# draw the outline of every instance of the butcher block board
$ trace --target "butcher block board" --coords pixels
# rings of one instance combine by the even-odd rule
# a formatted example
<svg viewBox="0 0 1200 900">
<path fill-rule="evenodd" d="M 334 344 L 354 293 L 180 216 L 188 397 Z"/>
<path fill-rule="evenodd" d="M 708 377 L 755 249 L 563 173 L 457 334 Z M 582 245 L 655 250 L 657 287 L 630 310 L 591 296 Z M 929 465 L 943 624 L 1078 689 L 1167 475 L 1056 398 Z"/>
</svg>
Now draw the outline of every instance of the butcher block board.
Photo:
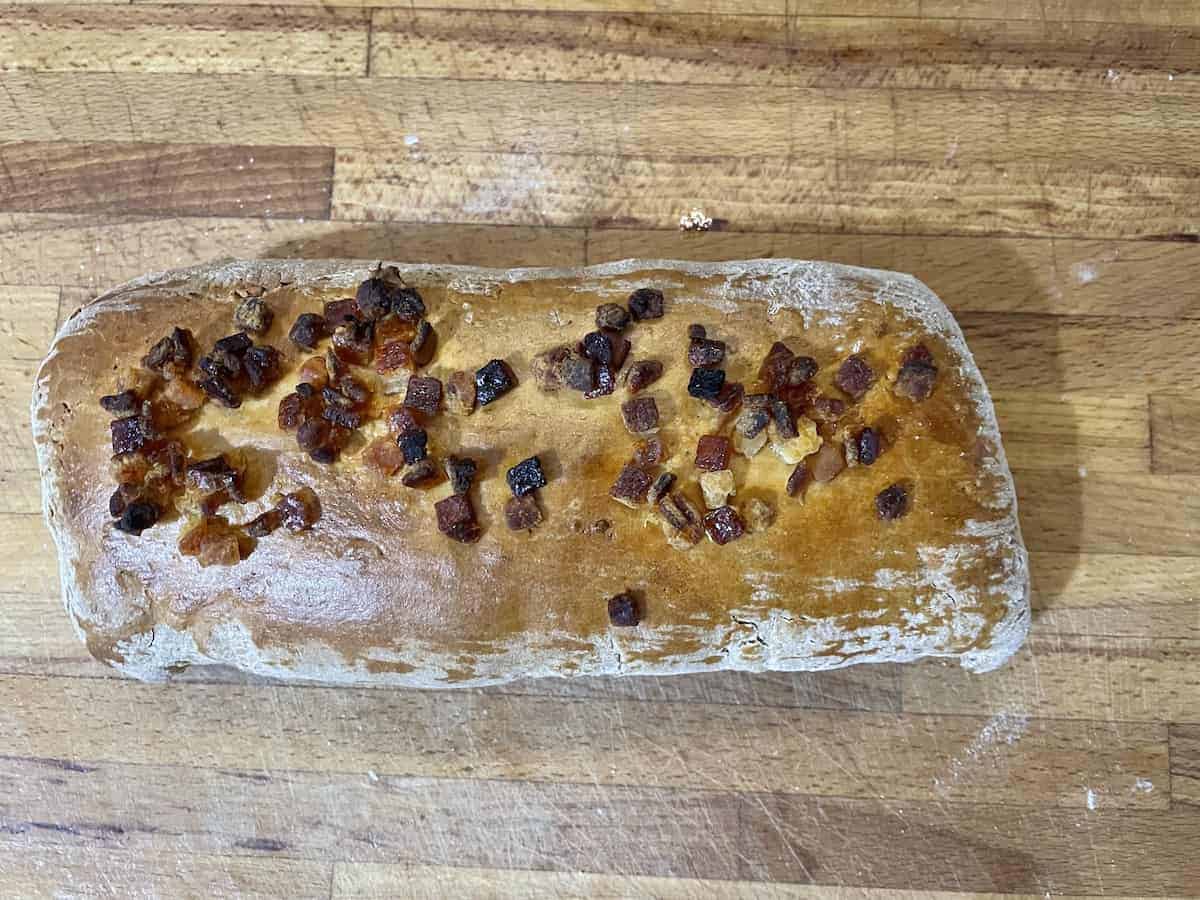
<svg viewBox="0 0 1200 900">
<path fill-rule="evenodd" d="M 605 14 L 593 0 L 400 4 L 10 4 L 0 0 L 0 443 L 0 897 L 437 897 L 888 898 L 955 895 L 1200 896 L 1200 180 L 1200 6 L 1179 0 L 825 2 L 817 0 L 622 0 Z M 940 662 L 811 673 L 537 681 L 460 692 L 280 686 L 217 670 L 154 686 L 128 681 L 89 659 L 62 612 L 53 549 L 43 525 L 27 409 L 34 372 L 58 324 L 84 301 L 142 273 L 230 257 L 377 258 L 496 266 L 589 264 L 627 257 L 719 259 L 794 257 L 913 272 L 955 312 L 994 396 L 1016 482 L 1032 569 L 1034 618 L 1029 642 L 1004 669 L 980 676 Z M 695 208 L 714 221 L 706 233 L 681 233 L 678 219 Z"/>
</svg>

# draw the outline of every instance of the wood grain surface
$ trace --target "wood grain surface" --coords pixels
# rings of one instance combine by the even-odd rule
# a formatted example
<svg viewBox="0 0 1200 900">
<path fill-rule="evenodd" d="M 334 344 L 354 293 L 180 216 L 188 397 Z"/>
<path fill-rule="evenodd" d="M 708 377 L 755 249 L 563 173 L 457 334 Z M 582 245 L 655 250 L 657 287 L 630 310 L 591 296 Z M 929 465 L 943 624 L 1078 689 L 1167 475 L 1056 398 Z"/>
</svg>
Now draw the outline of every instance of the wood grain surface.
<svg viewBox="0 0 1200 900">
<path fill-rule="evenodd" d="M 0 2 L 0 573 L 0 897 L 489 897 L 824 898 L 1200 896 L 1200 54 L 1200 4 L 1187 0 L 326 0 L 74 3 Z M 162 685 L 133 684 L 91 660 L 62 615 L 55 555 L 43 525 L 27 409 L 34 371 L 62 318 L 102 291 L 142 273 L 232 256 L 385 258 L 497 265 L 572 265 L 635 256 L 719 259 L 790 255 L 913 272 L 957 313 L 994 396 L 1018 486 L 1034 581 L 1032 637 L 1006 668 L 980 677 L 937 662 L 798 674 L 717 673 L 669 679 L 544 680 L 455 693 L 281 685 L 214 668 Z M 713 231 L 684 235 L 676 223 L 694 207 L 714 218 Z"/>
</svg>

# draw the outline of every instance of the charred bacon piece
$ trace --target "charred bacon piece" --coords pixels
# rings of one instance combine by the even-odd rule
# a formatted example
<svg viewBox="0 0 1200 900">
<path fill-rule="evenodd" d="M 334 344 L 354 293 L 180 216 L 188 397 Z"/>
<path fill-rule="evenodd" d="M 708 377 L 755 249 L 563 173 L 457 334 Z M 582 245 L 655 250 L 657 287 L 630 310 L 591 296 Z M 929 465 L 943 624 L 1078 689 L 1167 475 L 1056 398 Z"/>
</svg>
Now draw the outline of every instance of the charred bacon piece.
<svg viewBox="0 0 1200 900">
<path fill-rule="evenodd" d="M 507 502 L 504 509 L 506 524 L 510 530 L 517 531 L 531 529 L 542 521 L 542 514 L 534 493 L 511 497 Z"/>
<path fill-rule="evenodd" d="M 855 354 L 847 358 L 840 367 L 835 377 L 835 384 L 845 393 L 856 400 L 861 399 L 867 392 L 875 380 L 875 373 L 862 355 Z"/>
<path fill-rule="evenodd" d="M 631 593 L 624 592 L 608 599 L 607 608 L 609 619 L 612 625 L 618 627 L 634 627 L 640 622 L 641 618 L 640 606 L 637 600 Z"/>
<path fill-rule="evenodd" d="M 471 543 L 479 539 L 480 531 L 471 502 L 466 494 L 454 494 L 434 504 L 439 531 L 452 539 L 465 543 Z"/>
<path fill-rule="evenodd" d="M 661 291 L 651 288 L 641 288 L 632 292 L 628 299 L 628 307 L 633 320 L 638 321 L 661 318 L 664 313 L 664 297 Z"/>
<path fill-rule="evenodd" d="M 486 406 L 513 389 L 516 385 L 516 378 L 507 364 L 503 360 L 493 359 L 475 372 L 475 377 L 477 401 L 480 406 Z"/>
<path fill-rule="evenodd" d="M 535 455 L 520 461 L 506 472 L 506 480 L 514 496 L 521 497 L 546 485 L 547 481 L 542 469 L 539 458 Z"/>
<path fill-rule="evenodd" d="M 710 538 L 719 545 L 724 545 L 742 536 L 745 532 L 745 524 L 736 510 L 729 506 L 723 506 L 705 515 L 704 520 L 704 527 Z"/>
</svg>

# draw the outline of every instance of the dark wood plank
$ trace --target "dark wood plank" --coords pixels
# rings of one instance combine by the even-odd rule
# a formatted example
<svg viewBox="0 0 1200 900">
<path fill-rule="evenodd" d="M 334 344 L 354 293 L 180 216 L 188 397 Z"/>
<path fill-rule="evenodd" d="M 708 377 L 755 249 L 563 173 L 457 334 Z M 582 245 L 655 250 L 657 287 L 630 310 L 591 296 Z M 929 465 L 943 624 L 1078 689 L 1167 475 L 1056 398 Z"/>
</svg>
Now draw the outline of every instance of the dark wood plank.
<svg viewBox="0 0 1200 900">
<path fill-rule="evenodd" d="M 0 192 L 0 212 L 61 212 L 117 215 L 146 214 L 159 215 L 328 218 L 333 172 L 333 150 L 321 147 L 232 146 L 141 144 L 73 144 L 54 142 L 0 144 L 0 170 L 6 175 L 6 189 Z"/>
<path fill-rule="evenodd" d="M 1165 474 L 1200 474 L 1200 403 L 1192 395 L 1163 394 L 1151 395 L 1150 402 L 1151 463 L 1153 472 Z"/>
</svg>

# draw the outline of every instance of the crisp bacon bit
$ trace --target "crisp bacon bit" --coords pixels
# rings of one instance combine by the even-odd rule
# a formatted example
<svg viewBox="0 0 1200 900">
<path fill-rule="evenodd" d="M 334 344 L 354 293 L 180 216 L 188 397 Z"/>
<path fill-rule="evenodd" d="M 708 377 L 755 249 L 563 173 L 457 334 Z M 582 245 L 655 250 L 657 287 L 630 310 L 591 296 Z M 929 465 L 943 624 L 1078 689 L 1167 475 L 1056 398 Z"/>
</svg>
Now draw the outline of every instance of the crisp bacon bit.
<svg viewBox="0 0 1200 900">
<path fill-rule="evenodd" d="M 826 483 L 832 480 L 845 469 L 844 455 L 837 445 L 826 441 L 816 453 L 812 461 L 811 470 L 813 479 L 820 483 Z"/>
<path fill-rule="evenodd" d="M 244 331 L 255 334 L 264 334 L 269 328 L 273 319 L 273 313 L 269 306 L 261 299 L 251 296 L 243 299 L 236 305 L 234 313 L 235 322 L 238 328 Z"/>
<path fill-rule="evenodd" d="M 449 411 L 457 415 L 469 415 L 474 412 L 476 401 L 476 384 L 470 374 L 462 371 L 456 371 L 449 376 L 446 387 L 446 404 Z"/>
<path fill-rule="evenodd" d="M 859 432 L 854 442 L 856 449 L 857 462 L 866 466 L 872 465 L 878 458 L 881 447 L 879 435 L 874 429 L 867 427 Z"/>
<path fill-rule="evenodd" d="M 879 518 L 885 520 L 894 520 L 903 516 L 908 512 L 909 500 L 907 491 L 899 484 L 893 484 L 879 493 L 875 499 L 875 505 Z"/>
<path fill-rule="evenodd" d="M 752 498 L 747 503 L 745 509 L 746 524 L 750 532 L 757 533 L 764 531 L 772 525 L 775 519 L 775 509 L 767 502 L 759 498 Z"/>
<path fill-rule="evenodd" d="M 701 324 L 690 324 L 688 327 L 688 336 L 690 340 L 704 340 L 707 336 L 706 328 Z"/>
<path fill-rule="evenodd" d="M 759 370 L 758 377 L 769 392 L 774 392 L 781 386 L 787 383 L 788 373 L 795 355 L 787 345 L 777 341 L 772 345 Z"/>
<path fill-rule="evenodd" d="M 656 360 L 641 360 L 631 365 L 626 371 L 625 381 L 630 393 L 636 393 L 642 390 L 659 379 L 663 372 L 663 364 Z"/>
<path fill-rule="evenodd" d="M 607 600 L 607 610 L 611 624 L 616 627 L 633 627 L 638 625 L 641 619 L 641 610 L 637 600 L 631 593 L 621 593 Z"/>
<path fill-rule="evenodd" d="M 319 341 L 327 334 L 326 323 L 322 316 L 312 313 L 304 313 L 299 315 L 288 334 L 289 339 L 300 348 L 311 351 L 315 349 Z"/>
<path fill-rule="evenodd" d="M 676 477 L 673 473 L 667 472 L 662 472 L 655 480 L 649 489 L 647 495 L 647 502 L 652 505 L 656 505 L 660 499 L 670 491 L 676 481 Z"/>
<path fill-rule="evenodd" d="M 373 323 L 354 321 L 340 325 L 333 331 L 332 340 L 333 349 L 339 359 L 346 363 L 360 365 L 369 364 L 373 347 Z"/>
<path fill-rule="evenodd" d="M 566 345 L 559 345 L 534 356 L 530 364 L 530 371 L 536 385 L 541 391 L 549 393 L 555 392 L 562 386 L 561 371 L 562 364 L 572 353 L 571 348 Z"/>
<path fill-rule="evenodd" d="M 704 435 L 699 438 L 695 458 L 695 466 L 701 470 L 716 471 L 727 469 L 732 452 L 732 447 L 729 438 L 721 435 Z"/>
<path fill-rule="evenodd" d="M 746 438 L 754 438 L 765 430 L 772 417 L 765 408 L 752 407 L 747 403 L 749 396 L 744 399 L 744 408 L 736 419 L 734 427 L 737 433 Z"/>
<path fill-rule="evenodd" d="M 184 372 L 191 367 L 194 356 L 194 338 L 189 330 L 174 327 L 170 334 L 157 342 L 143 359 L 142 364 L 145 368 L 169 378 L 176 374 Z"/>
<path fill-rule="evenodd" d="M 771 402 L 770 409 L 776 436 L 782 440 L 787 440 L 797 436 L 797 428 L 790 409 L 784 401 L 776 399 Z"/>
<path fill-rule="evenodd" d="M 425 376 L 414 376 L 409 382 L 403 405 L 430 416 L 436 415 L 440 409 L 442 394 L 442 382 L 437 378 Z"/>
<path fill-rule="evenodd" d="M 640 468 L 649 469 L 661 462 L 665 455 L 664 448 L 661 441 L 658 437 L 651 437 L 636 442 L 634 446 L 633 459 L 633 464 Z"/>
<path fill-rule="evenodd" d="M 535 455 L 521 461 L 507 471 L 506 476 L 507 482 L 513 494 L 520 497 L 546 485 L 547 481 L 542 469 L 539 458 Z"/>
<path fill-rule="evenodd" d="M 622 332 L 630 323 L 630 313 L 623 307 L 614 303 L 606 303 L 597 307 L 595 315 L 595 324 L 598 329 L 617 333 Z"/>
<path fill-rule="evenodd" d="M 786 482 L 786 492 L 789 497 L 803 497 L 803 493 L 806 489 L 811 479 L 811 475 L 807 463 L 801 462 L 793 469 Z"/>
<path fill-rule="evenodd" d="M 626 465 L 621 471 L 610 490 L 610 497 L 627 506 L 633 508 L 644 501 L 651 484 L 651 478 L 645 471 L 633 465 Z"/>
<path fill-rule="evenodd" d="M 437 345 L 437 335 L 431 324 L 426 320 L 422 318 L 417 327 L 416 333 L 411 342 L 411 348 L 414 360 L 418 366 L 427 365 L 433 358 Z"/>
<path fill-rule="evenodd" d="M 204 567 L 212 565 L 236 565 L 241 559 L 240 544 L 237 533 L 223 517 L 212 516 L 203 518 L 183 533 L 179 541 L 179 550 L 183 555 L 196 557 L 200 565 Z"/>
<path fill-rule="evenodd" d="M 467 494 L 454 494 L 434 504 L 438 528 L 440 532 L 455 540 L 465 543 L 475 542 L 480 537 L 480 531 L 471 502 Z"/>
<path fill-rule="evenodd" d="M 734 412 L 742 403 L 744 396 L 744 387 L 741 383 L 727 381 L 719 391 L 717 397 L 709 401 L 709 405 L 721 412 L 726 414 Z"/>
<path fill-rule="evenodd" d="M 391 312 L 391 287 L 381 278 L 374 277 L 363 281 L 358 287 L 355 300 L 358 314 L 366 319 L 373 320 L 381 319 Z"/>
<path fill-rule="evenodd" d="M 723 506 L 708 513 L 704 518 L 704 527 L 710 538 L 718 545 L 724 545 L 742 536 L 745 532 L 745 524 L 733 507 Z"/>
<path fill-rule="evenodd" d="M 241 398 L 228 383 L 224 377 L 217 375 L 213 375 L 201 381 L 200 386 L 207 396 L 216 401 L 227 408 L 238 408 L 241 404 Z"/>
<path fill-rule="evenodd" d="M 725 382 L 725 372 L 720 369 L 712 369 L 696 368 L 692 371 L 687 390 L 690 395 L 699 399 L 710 400 L 716 400 L 720 395 L 721 390 Z"/>
<path fill-rule="evenodd" d="M 140 536 L 142 532 L 157 523 L 160 513 L 157 507 L 150 503 L 142 501 L 135 501 L 125 506 L 114 526 L 118 530 L 136 536 Z"/>
<path fill-rule="evenodd" d="M 396 442 L 402 452 L 404 463 L 411 464 L 424 460 L 427 456 L 428 435 L 423 429 L 412 433 L 399 436 Z"/>
<path fill-rule="evenodd" d="M 252 340 L 246 332 L 240 331 L 219 339 L 214 343 L 212 356 L 219 360 L 239 359 L 248 350 L 253 346 Z M 230 365 L 228 371 L 236 374 L 238 368 L 234 365 Z"/>
<path fill-rule="evenodd" d="M 125 390 L 115 394 L 100 397 L 100 405 L 108 412 L 114 415 L 121 416 L 133 413 L 139 409 L 140 399 L 133 390 Z"/>
<path fill-rule="evenodd" d="M 593 361 L 570 350 L 558 365 L 558 377 L 560 382 L 567 387 L 587 394 L 596 388 L 597 378 L 596 367 Z"/>
<path fill-rule="evenodd" d="M 365 407 L 370 397 L 370 391 L 366 384 L 348 373 L 339 378 L 336 385 L 339 392 L 359 408 Z"/>
<path fill-rule="evenodd" d="M 493 359 L 475 372 L 476 398 L 479 406 L 486 406 L 513 389 L 517 384 L 515 376 L 507 363 L 499 359 Z"/>
<path fill-rule="evenodd" d="M 117 455 L 139 450 L 156 437 L 147 418 L 140 415 L 133 415 L 113 420 L 110 425 L 113 453 Z"/>
<path fill-rule="evenodd" d="M 628 357 L 631 347 L 631 342 L 627 339 L 617 336 L 612 337 L 613 355 L 613 359 L 611 368 L 614 372 L 619 371 Z"/>
<path fill-rule="evenodd" d="M 703 338 L 690 341 L 688 353 L 688 362 L 690 366 L 708 368 L 718 366 L 724 361 L 726 350 L 726 342 Z"/>
<path fill-rule="evenodd" d="M 391 477 L 401 470 L 405 464 L 403 452 L 393 439 L 388 436 L 380 436 L 371 441 L 364 450 L 362 454 L 363 461 L 367 468 L 382 475 Z"/>
<path fill-rule="evenodd" d="M 340 300 L 326 302 L 323 307 L 323 316 L 325 324 L 325 329 L 328 333 L 332 333 L 339 327 L 346 324 L 351 324 L 359 321 L 359 310 L 355 299 L 342 299 Z"/>
<path fill-rule="evenodd" d="M 245 353 L 242 359 L 243 368 L 253 390 L 258 391 L 277 380 L 281 373 L 282 360 L 279 351 L 268 345 L 250 347 Z"/>
<path fill-rule="evenodd" d="M 701 474 L 699 480 L 705 505 L 709 509 L 716 509 L 726 504 L 729 496 L 736 493 L 733 472 L 727 468 L 719 471 L 706 471 Z"/>
<path fill-rule="evenodd" d="M 646 396 L 632 399 L 622 404 L 621 413 L 625 426 L 630 433 L 639 434 L 655 430 L 659 424 L 659 412 L 654 398 Z"/>
<path fill-rule="evenodd" d="M 322 416 L 334 425 L 346 429 L 353 430 L 360 427 L 363 419 L 362 414 L 339 404 L 327 404 L 322 411 Z"/>
<path fill-rule="evenodd" d="M 399 405 L 390 409 L 387 413 L 387 425 L 389 433 L 394 436 L 399 437 L 415 434 L 422 431 L 422 425 L 411 410 Z"/>
<path fill-rule="evenodd" d="M 807 416 L 822 425 L 834 425 L 845 412 L 845 403 L 839 399 L 820 394 L 811 399 L 807 407 Z"/>
<path fill-rule="evenodd" d="M 276 506 L 281 516 L 282 524 L 292 532 L 299 532 L 311 528 L 319 519 L 321 515 L 321 507 L 318 497 L 311 488 L 304 487 L 294 492 L 285 494 Z"/>
<path fill-rule="evenodd" d="M 507 526 L 510 530 L 518 531 L 531 529 L 542 521 L 542 514 L 534 494 L 528 494 L 521 496 L 514 496 L 507 501 L 504 512 Z"/>
<path fill-rule="evenodd" d="M 614 369 L 614 341 L 613 336 L 601 331 L 596 331 L 586 334 L 580 343 L 579 348 L 580 353 L 600 366 L 608 366 Z"/>
<path fill-rule="evenodd" d="M 401 483 L 407 487 L 419 487 L 428 486 L 438 479 L 438 471 L 432 460 L 425 458 L 406 466 L 401 476 Z"/>
<path fill-rule="evenodd" d="M 700 510 L 684 495 L 678 492 L 673 492 L 660 499 L 658 506 L 660 513 L 668 524 L 687 544 L 694 545 L 703 537 L 704 532 Z"/>
<path fill-rule="evenodd" d="M 296 437 L 299 447 L 303 450 L 310 453 L 323 447 L 330 438 L 330 427 L 328 422 L 318 418 L 308 418 L 299 425 Z"/>
<path fill-rule="evenodd" d="M 616 379 L 613 370 L 606 366 L 595 366 L 595 388 L 584 393 L 585 399 L 593 399 L 611 394 L 615 391 Z"/>
<path fill-rule="evenodd" d="M 661 318 L 664 313 L 664 297 L 661 291 L 651 288 L 641 288 L 632 292 L 628 299 L 628 307 L 634 321 L 638 321 Z"/>
<path fill-rule="evenodd" d="M 416 364 L 409 344 L 398 340 L 384 343 L 379 349 L 376 355 L 376 370 L 381 374 L 392 372 L 402 369 L 412 371 Z"/>
<path fill-rule="evenodd" d="M 904 356 L 895 384 L 895 392 L 899 395 L 916 402 L 923 401 L 931 395 L 937 380 L 938 369 L 929 350 L 923 345 L 919 344 L 911 348 Z"/>
<path fill-rule="evenodd" d="M 379 267 L 373 271 L 371 277 L 361 283 L 356 294 L 357 304 L 364 314 L 372 318 L 379 318 L 390 313 L 415 323 L 425 315 L 425 306 L 417 290 L 406 285 L 398 269 L 394 266 Z"/>
<path fill-rule="evenodd" d="M 264 537 L 272 533 L 282 525 L 282 516 L 278 509 L 274 508 L 265 511 L 261 514 L 248 522 L 243 527 L 245 532 L 249 537 L 256 538 Z"/>
<path fill-rule="evenodd" d="M 231 466 L 223 454 L 189 464 L 186 469 L 188 483 L 195 487 L 202 494 L 226 493 L 235 502 L 244 502 L 245 498 L 242 489 L 243 472 Z"/>
<path fill-rule="evenodd" d="M 443 467 L 450 482 L 452 491 L 456 494 L 464 494 L 468 492 L 474 480 L 477 470 L 477 465 L 475 461 L 469 458 L 450 455 L 444 460 Z"/>
<path fill-rule="evenodd" d="M 844 392 L 856 400 L 861 399 L 867 392 L 875 380 L 875 374 L 865 359 L 860 355 L 855 354 L 847 358 L 840 367 L 834 379 L 837 386 Z"/>
</svg>

